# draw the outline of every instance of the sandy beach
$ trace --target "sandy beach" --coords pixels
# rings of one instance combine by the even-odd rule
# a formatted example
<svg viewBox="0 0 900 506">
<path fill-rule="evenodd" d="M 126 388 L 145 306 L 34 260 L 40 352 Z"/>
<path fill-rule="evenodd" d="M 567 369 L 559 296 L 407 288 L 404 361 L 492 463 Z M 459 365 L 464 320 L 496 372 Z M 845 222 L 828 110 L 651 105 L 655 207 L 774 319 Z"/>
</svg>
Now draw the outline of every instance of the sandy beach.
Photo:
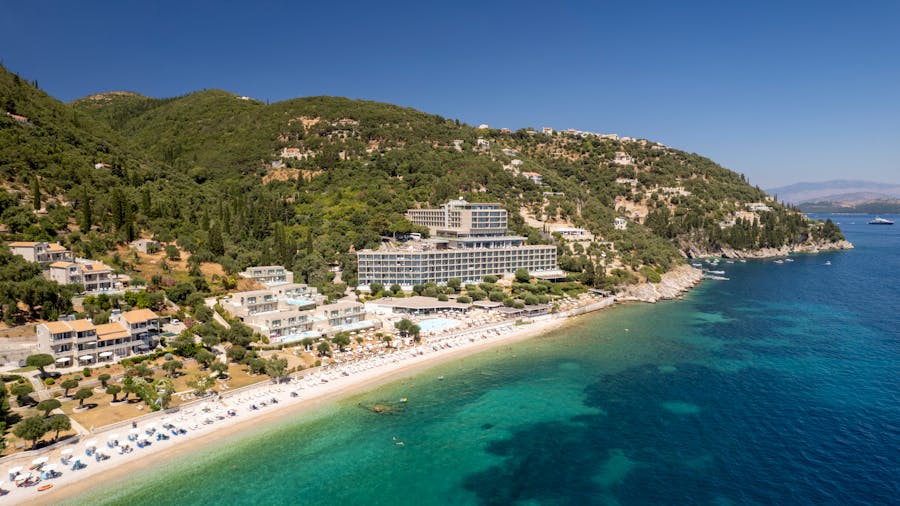
<svg viewBox="0 0 900 506">
<path fill-rule="evenodd" d="M 34 452 L 3 464 L 2 487 L 10 492 L 2 498 L 4 504 L 54 504 L 87 492 L 91 489 L 124 478 L 140 469 L 188 455 L 203 447 L 277 419 L 299 414 L 337 400 L 416 373 L 422 370 L 494 347 L 534 337 L 558 328 L 571 321 L 574 317 L 613 306 L 618 299 L 594 299 L 564 312 L 539 316 L 520 324 L 507 320 L 431 336 L 418 345 L 362 360 L 301 372 L 282 383 L 264 382 L 142 418 L 135 428 L 126 423 L 86 435 L 48 451 Z M 702 280 L 702 272 L 687 266 L 681 266 L 666 274 L 658 285 L 645 283 L 623 294 L 619 300 L 652 302 L 676 297 Z M 30 486 L 17 487 L 9 470 L 20 466 L 22 474 L 30 472 L 37 476 L 42 470 L 32 469 L 35 457 L 48 457 L 46 465 L 54 465 L 61 474 Z M 72 471 L 75 458 L 87 466 Z M 96 449 L 109 456 L 103 460 L 96 459 Z M 92 441 L 97 448 L 87 452 Z M 62 460 L 66 451 L 71 459 Z M 131 451 L 120 451 L 126 445 Z M 51 488 L 41 491 L 49 483 Z"/>
<path fill-rule="evenodd" d="M 493 347 L 526 339 L 551 331 L 571 321 L 559 315 L 548 315 L 528 324 L 516 325 L 511 322 L 469 329 L 446 336 L 439 336 L 417 346 L 362 362 L 349 363 L 294 377 L 288 382 L 278 384 L 266 382 L 218 398 L 194 403 L 175 412 L 158 412 L 149 420 L 142 420 L 134 431 L 130 426 L 118 427 L 82 437 L 75 443 L 56 448 L 40 455 L 48 457 L 48 465 L 55 464 L 62 474 L 33 486 L 18 487 L 9 480 L 8 470 L 20 465 L 27 474 L 36 454 L 6 463 L 3 469 L 4 488 L 11 492 L 2 498 L 5 504 L 54 504 L 84 493 L 91 489 L 127 476 L 142 468 L 155 466 L 162 462 L 189 455 L 199 448 L 276 419 L 298 414 L 434 366 Z M 100 461 L 86 454 L 86 444 L 96 440 L 96 448 L 110 456 Z M 71 459 L 67 465 L 61 465 L 62 451 L 71 449 Z M 70 470 L 76 457 L 87 466 L 78 470 Z M 110 435 L 117 435 L 118 445 L 110 447 L 107 442 Z M 137 442 L 145 437 L 151 444 L 142 448 L 137 447 Z M 120 454 L 118 448 L 127 444 L 133 449 L 129 452 Z M 168 439 L 157 440 L 157 433 L 167 434 Z M 53 484 L 49 490 L 39 491 L 40 486 Z M 172 430 L 184 429 L 184 434 L 175 435 Z M 137 441 L 129 441 L 128 436 L 137 437 Z"/>
</svg>

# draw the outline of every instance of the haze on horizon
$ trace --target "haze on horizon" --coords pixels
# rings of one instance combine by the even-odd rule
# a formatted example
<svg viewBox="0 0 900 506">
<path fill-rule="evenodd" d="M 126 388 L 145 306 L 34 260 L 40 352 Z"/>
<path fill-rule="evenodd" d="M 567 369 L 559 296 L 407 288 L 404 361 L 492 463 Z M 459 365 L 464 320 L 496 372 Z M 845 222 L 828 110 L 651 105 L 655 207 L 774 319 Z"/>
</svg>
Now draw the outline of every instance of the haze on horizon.
<svg viewBox="0 0 900 506">
<path fill-rule="evenodd" d="M 900 2 L 874 1 L 858 6 L 834 2 L 785 3 L 767 1 L 737 5 L 708 1 L 684 5 L 668 2 L 575 2 L 558 5 L 541 2 L 459 2 L 439 6 L 412 2 L 297 5 L 292 2 L 173 2 L 168 0 L 146 4 L 99 1 L 87 3 L 15 2 L 5 6 L 0 25 L 0 59 L 8 69 L 38 83 L 48 93 L 64 102 L 103 91 L 128 90 L 156 97 L 176 96 L 206 88 L 219 88 L 270 102 L 311 95 L 336 95 L 395 103 L 477 125 L 514 128 L 534 127 L 572 128 L 646 138 L 707 156 L 762 187 L 847 178 L 897 183 L 900 165 L 895 147 L 900 135 L 900 64 L 895 53 L 900 46 Z"/>
</svg>

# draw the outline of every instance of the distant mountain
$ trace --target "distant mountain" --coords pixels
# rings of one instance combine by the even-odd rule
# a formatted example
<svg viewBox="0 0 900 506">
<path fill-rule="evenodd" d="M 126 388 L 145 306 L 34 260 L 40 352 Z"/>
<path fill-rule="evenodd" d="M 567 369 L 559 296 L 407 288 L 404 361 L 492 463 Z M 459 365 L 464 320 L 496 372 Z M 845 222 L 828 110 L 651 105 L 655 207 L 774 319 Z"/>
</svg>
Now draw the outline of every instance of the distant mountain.
<svg viewBox="0 0 900 506">
<path fill-rule="evenodd" d="M 854 180 L 833 180 L 822 182 L 803 182 L 781 187 L 766 189 L 769 194 L 776 195 L 780 201 L 792 204 L 800 204 L 812 202 L 819 202 L 842 203 L 849 205 L 880 200 L 900 199 L 900 184 Z"/>
</svg>

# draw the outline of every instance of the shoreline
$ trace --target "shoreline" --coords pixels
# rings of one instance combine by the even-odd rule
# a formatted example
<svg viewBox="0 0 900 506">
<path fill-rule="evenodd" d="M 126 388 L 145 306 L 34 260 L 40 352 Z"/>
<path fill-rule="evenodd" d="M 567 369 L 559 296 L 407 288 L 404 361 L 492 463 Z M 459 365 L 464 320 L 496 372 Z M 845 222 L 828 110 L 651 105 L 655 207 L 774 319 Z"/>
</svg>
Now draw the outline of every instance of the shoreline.
<svg viewBox="0 0 900 506">
<path fill-rule="evenodd" d="M 76 442 L 58 447 L 44 454 L 53 463 L 59 462 L 62 448 L 70 448 L 88 467 L 77 471 L 65 469 L 61 476 L 46 482 L 55 485 L 49 490 L 40 493 L 35 486 L 20 488 L 11 483 L 3 502 L 10 504 L 54 504 L 79 497 L 98 487 L 103 487 L 138 470 L 157 465 L 174 458 L 180 458 L 223 439 L 288 416 L 304 414 L 328 404 L 451 361 L 491 349 L 540 336 L 561 328 L 583 315 L 631 301 L 655 302 L 659 300 L 676 298 L 702 281 L 702 273 L 688 265 L 682 265 L 663 275 L 663 281 L 654 285 L 645 282 L 617 299 L 612 297 L 570 311 L 565 314 L 550 314 L 535 318 L 528 324 L 519 325 L 509 322 L 467 329 L 447 336 L 436 336 L 413 348 L 386 355 L 369 363 L 354 363 L 316 372 L 279 384 L 263 382 L 223 397 L 222 402 L 215 400 L 202 401 L 173 413 L 158 412 L 153 421 L 178 417 L 177 425 L 188 430 L 187 434 L 152 442 L 151 446 L 122 455 L 106 448 L 107 436 L 118 431 L 124 441 L 129 427 L 113 428 L 89 435 Z M 84 457 L 85 443 L 82 439 L 97 439 L 98 448 L 106 450 L 112 457 L 100 462 Z M 213 412 L 226 408 L 235 410 L 237 416 L 229 416 L 209 424 L 201 424 L 201 420 L 213 417 Z M 27 469 L 35 454 L 7 463 L 8 467 L 20 465 Z M 278 399 L 278 405 L 251 410 L 249 405 L 268 401 L 272 398 Z M 149 421 L 141 422 L 142 432 Z M 201 411 L 210 407 L 208 415 Z"/>
</svg>

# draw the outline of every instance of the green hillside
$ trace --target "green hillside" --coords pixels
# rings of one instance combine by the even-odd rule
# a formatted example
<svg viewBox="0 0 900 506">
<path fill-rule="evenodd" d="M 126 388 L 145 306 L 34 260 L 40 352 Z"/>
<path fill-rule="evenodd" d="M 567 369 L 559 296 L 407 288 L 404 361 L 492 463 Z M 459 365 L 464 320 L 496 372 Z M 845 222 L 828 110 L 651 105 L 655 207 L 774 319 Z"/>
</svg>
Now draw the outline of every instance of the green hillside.
<svg viewBox="0 0 900 506">
<path fill-rule="evenodd" d="M 97 257 L 143 233 L 191 252 L 191 265 L 217 260 L 230 275 L 252 264 L 285 264 L 301 278 L 329 292 L 341 289 L 330 284 L 332 264 L 343 266 L 345 282 L 355 283 L 355 250 L 376 247 L 383 236 L 417 229 L 404 218 L 406 208 L 438 205 L 452 198 L 503 202 L 510 214 L 511 228 L 535 243 L 557 243 L 561 264 L 576 279 L 600 287 L 651 277 L 680 261 L 685 252 L 714 254 L 723 246 L 748 249 L 804 242 L 812 236 L 838 238 L 839 232 L 807 221 L 799 213 L 774 202 L 739 176 L 703 157 L 640 140 L 606 139 L 574 133 L 542 134 L 530 131 L 478 130 L 457 121 L 390 104 L 331 97 L 299 98 L 269 105 L 215 89 L 166 100 L 122 92 L 94 95 L 64 105 L 3 68 L 0 72 L 0 160 L 5 190 L 2 218 L 5 238 L 58 240 L 86 257 Z M 555 225 L 582 227 L 594 235 L 594 241 L 567 241 L 551 233 Z M 195 271 L 193 285 L 181 288 L 178 294 L 207 288 Z M 539 172 L 544 182 L 539 186 L 520 172 Z M 626 230 L 612 226 L 616 217 L 628 219 Z M 748 211 L 749 203 L 766 206 L 766 211 Z M 616 155 L 630 157 L 628 164 L 616 163 Z M 41 200 L 35 210 L 35 188 Z M 28 117 L 25 122 L 6 113 Z"/>
</svg>

